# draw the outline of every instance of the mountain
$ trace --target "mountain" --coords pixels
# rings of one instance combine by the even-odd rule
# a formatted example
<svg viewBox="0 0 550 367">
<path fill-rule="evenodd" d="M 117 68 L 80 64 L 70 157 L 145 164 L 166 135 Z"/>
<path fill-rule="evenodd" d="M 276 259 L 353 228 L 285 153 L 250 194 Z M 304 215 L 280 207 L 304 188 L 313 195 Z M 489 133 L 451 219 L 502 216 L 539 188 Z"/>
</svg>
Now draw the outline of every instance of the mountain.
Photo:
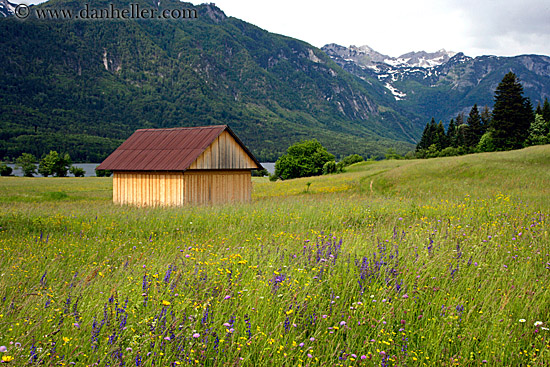
<svg viewBox="0 0 550 367">
<path fill-rule="evenodd" d="M 482 56 L 473 58 L 460 53 L 449 52 L 442 50 L 434 53 L 420 52 L 409 53 L 396 58 L 384 56 L 366 46 L 356 47 L 351 45 L 349 48 L 333 44 L 328 44 L 322 48 L 335 62 L 351 73 L 361 78 L 370 79 L 375 78 L 385 86 L 387 93 L 392 95 L 398 102 L 396 109 L 404 113 L 409 112 L 421 115 L 426 122 L 433 118 L 447 122 L 460 113 L 468 113 L 474 104 L 492 107 L 495 89 L 506 73 L 513 71 L 519 78 L 524 88 L 525 95 L 530 98 L 534 106 L 550 95 L 550 57 L 541 55 L 524 55 L 512 57 Z"/>
<path fill-rule="evenodd" d="M 117 1 L 96 0 L 92 5 L 99 9 L 113 6 L 121 10 L 135 5 L 160 12 L 184 8 L 197 15 L 181 19 L 68 20 L 0 18 L 0 81 L 0 157 L 15 158 L 25 151 L 40 156 L 52 149 L 70 152 L 73 160 L 99 162 L 137 129 L 228 124 L 260 160 L 273 161 L 295 142 L 304 139 L 316 138 L 336 156 L 358 153 L 366 157 L 383 155 L 391 147 L 402 153 L 413 148 L 425 122 L 408 112 L 400 112 L 396 102 L 375 77 L 357 77 L 343 69 L 322 51 L 302 41 L 270 33 L 243 21 L 228 16 L 213 4 L 193 5 L 173 0 L 153 1 L 149 0 Z M 76 0 L 51 0 L 32 8 L 52 13 L 61 9 L 71 9 L 75 15 L 87 2 Z"/>
<path fill-rule="evenodd" d="M 15 9 L 17 5 L 11 3 L 6 0 L 0 0 L 0 18 L 3 17 L 13 16 Z"/>
<path fill-rule="evenodd" d="M 371 68 L 375 68 L 380 64 L 396 67 L 415 67 L 426 68 L 440 65 L 446 62 L 457 53 L 449 52 L 443 49 L 436 52 L 430 53 L 424 51 L 407 53 L 396 58 L 382 54 L 365 45 L 357 47 L 357 46 L 344 47 L 333 43 L 324 46 L 322 50 L 334 59 L 342 59 L 349 62 L 353 62 L 362 67 Z"/>
</svg>

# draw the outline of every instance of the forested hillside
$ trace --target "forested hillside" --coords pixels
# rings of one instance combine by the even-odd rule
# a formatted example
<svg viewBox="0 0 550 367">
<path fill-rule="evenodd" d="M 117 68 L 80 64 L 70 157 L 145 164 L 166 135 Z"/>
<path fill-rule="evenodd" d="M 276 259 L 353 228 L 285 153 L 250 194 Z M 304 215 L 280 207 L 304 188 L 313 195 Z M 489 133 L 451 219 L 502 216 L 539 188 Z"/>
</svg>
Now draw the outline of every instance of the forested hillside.
<svg viewBox="0 0 550 367">
<path fill-rule="evenodd" d="M 74 161 L 101 161 L 136 129 L 219 124 L 228 124 L 261 161 L 275 160 L 291 144 L 302 139 L 318 138 L 336 157 L 358 152 L 366 157 L 383 155 L 390 147 L 402 152 L 412 149 L 425 121 L 412 119 L 395 111 L 394 102 L 375 81 L 363 80 L 343 70 L 320 50 L 302 41 L 269 33 L 257 27 L 234 18 L 229 18 L 212 4 L 197 7 L 172 0 L 162 2 L 161 7 L 185 7 L 198 10 L 198 18 L 163 20 L 72 20 L 0 19 L 0 61 L 2 65 L 0 72 L 0 158 L 13 159 L 25 151 L 39 157 L 51 150 L 70 153 Z M 82 8 L 83 1 L 50 1 L 40 9 Z M 129 6 L 129 1 L 114 1 L 115 6 L 122 8 Z M 156 7 L 157 3 L 140 0 L 142 7 Z M 112 2 L 96 1 L 94 7 L 105 7 Z"/>
</svg>

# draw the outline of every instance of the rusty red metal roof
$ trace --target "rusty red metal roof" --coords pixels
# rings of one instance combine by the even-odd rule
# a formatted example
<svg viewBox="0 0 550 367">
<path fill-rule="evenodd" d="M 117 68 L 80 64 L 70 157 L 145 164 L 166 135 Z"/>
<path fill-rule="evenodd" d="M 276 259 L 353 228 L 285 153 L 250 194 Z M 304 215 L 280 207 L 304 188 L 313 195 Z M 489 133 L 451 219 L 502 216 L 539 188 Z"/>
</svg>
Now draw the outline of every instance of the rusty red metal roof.
<svg viewBox="0 0 550 367">
<path fill-rule="evenodd" d="M 100 170 L 123 171 L 184 171 L 203 153 L 222 132 L 228 131 L 231 135 L 257 165 L 261 169 L 261 165 L 227 125 L 217 125 L 213 126 L 171 128 L 163 129 L 139 129 L 124 142 L 96 168 Z"/>
</svg>

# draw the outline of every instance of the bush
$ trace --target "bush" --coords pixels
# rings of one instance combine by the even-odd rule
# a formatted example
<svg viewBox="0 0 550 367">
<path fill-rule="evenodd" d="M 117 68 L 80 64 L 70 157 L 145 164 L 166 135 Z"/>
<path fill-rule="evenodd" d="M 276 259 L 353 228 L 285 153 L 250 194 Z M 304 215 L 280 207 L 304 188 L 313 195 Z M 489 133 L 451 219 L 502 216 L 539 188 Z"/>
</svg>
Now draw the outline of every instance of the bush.
<svg viewBox="0 0 550 367">
<path fill-rule="evenodd" d="M 353 164 L 356 163 L 363 162 L 364 160 L 365 159 L 361 156 L 357 154 L 352 154 L 342 159 L 341 163 L 342 162 L 344 166 L 348 166 Z"/>
<path fill-rule="evenodd" d="M 478 144 L 476 149 L 480 152 L 491 152 L 496 150 L 496 147 L 493 140 L 492 133 L 490 132 L 486 132 L 481 138 Z"/>
<path fill-rule="evenodd" d="M 395 149 L 392 148 L 391 147 L 385 155 L 385 158 L 388 160 L 392 160 L 392 159 L 396 160 L 403 159 L 403 157 L 396 152 Z M 431 149 L 431 146 L 430 147 Z"/>
<path fill-rule="evenodd" d="M 0 176 L 9 176 L 12 174 L 13 170 L 12 168 L 8 166 L 4 163 L 1 163 L 0 166 Z"/>
<path fill-rule="evenodd" d="M 16 167 L 19 167 L 23 172 L 24 177 L 33 177 L 36 172 L 36 162 L 37 160 L 35 156 L 31 154 L 27 153 L 23 153 L 21 156 L 16 159 Z"/>
<path fill-rule="evenodd" d="M 76 177 L 83 177 L 85 176 L 85 172 L 83 168 L 73 166 L 72 165 L 68 171 Z"/>
<path fill-rule="evenodd" d="M 331 174 L 336 172 L 336 165 L 335 161 L 329 161 L 325 163 L 323 167 L 323 174 Z"/>
<path fill-rule="evenodd" d="M 275 164 L 275 176 L 279 177 L 284 180 L 287 179 L 320 175 L 323 173 L 323 168 L 326 162 L 335 160 L 334 155 L 330 154 L 316 139 L 312 140 L 299 142 L 289 147 L 286 153 L 279 158 Z"/>
<path fill-rule="evenodd" d="M 40 161 L 38 169 L 39 173 L 46 177 L 50 175 L 60 177 L 66 177 L 70 166 L 72 161 L 68 153 L 62 156 L 55 151 L 50 151 L 50 153 L 44 156 Z"/>
<path fill-rule="evenodd" d="M 95 170 L 97 178 L 98 177 L 110 177 L 112 175 L 112 171 L 108 170 L 99 170 L 96 168 Z"/>
<path fill-rule="evenodd" d="M 254 177 L 264 177 L 269 175 L 268 171 L 266 169 L 262 169 L 260 170 L 253 170 L 251 171 L 251 175 Z"/>
</svg>

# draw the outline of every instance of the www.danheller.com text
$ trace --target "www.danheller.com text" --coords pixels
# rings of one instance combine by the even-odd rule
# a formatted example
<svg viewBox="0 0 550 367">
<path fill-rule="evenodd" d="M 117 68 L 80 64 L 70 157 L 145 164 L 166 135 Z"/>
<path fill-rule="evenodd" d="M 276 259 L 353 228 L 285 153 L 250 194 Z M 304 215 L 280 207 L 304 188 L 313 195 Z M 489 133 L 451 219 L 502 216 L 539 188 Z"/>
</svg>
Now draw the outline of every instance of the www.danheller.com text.
<svg viewBox="0 0 550 367">
<path fill-rule="evenodd" d="M 26 18 L 30 16 L 39 19 L 179 19 L 198 18 L 198 14 L 197 10 L 191 8 L 159 9 L 148 7 L 143 7 L 142 5 L 133 3 L 126 8 L 116 8 L 113 3 L 104 8 L 97 8 L 91 7 L 89 3 L 86 3 L 84 8 L 79 10 L 71 9 L 49 8 L 32 7 L 22 4 L 17 7 L 15 11 L 15 15 L 20 18 Z"/>
</svg>

